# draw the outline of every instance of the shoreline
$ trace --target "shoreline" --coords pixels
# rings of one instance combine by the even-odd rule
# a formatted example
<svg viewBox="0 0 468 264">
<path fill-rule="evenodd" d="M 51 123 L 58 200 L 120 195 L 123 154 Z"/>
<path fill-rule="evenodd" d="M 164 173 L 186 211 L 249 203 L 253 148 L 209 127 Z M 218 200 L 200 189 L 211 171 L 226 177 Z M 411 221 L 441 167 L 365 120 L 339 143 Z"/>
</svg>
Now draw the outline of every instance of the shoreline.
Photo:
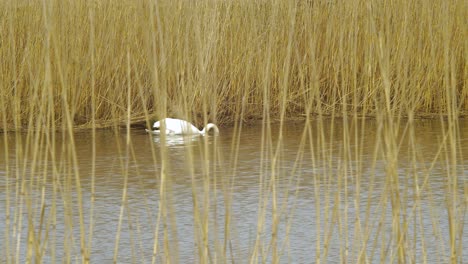
<svg viewBox="0 0 468 264">
<path fill-rule="evenodd" d="M 121 128 L 125 128 L 126 124 L 125 120 L 107 120 L 105 121 L 97 121 L 94 125 L 94 129 L 100 130 L 113 129 L 117 127 Z M 413 116 L 413 120 L 417 121 L 441 119 L 446 120 L 449 118 L 449 114 L 432 113 L 418 113 Z M 329 113 L 323 114 L 311 113 L 312 120 L 320 118 L 329 120 L 330 119 L 341 119 L 345 117 L 340 113 Z M 0 128 L 0 133 L 24 133 L 32 130 L 24 127 L 16 129 L 12 125 L 2 126 Z M 258 125 L 263 123 L 263 120 L 261 116 L 250 116 L 242 119 L 242 124 L 249 126 Z M 146 123 L 146 117 L 138 117 L 131 119 L 130 126 L 132 129 L 139 128 L 143 129 L 147 128 Z M 301 114 L 296 116 L 291 115 L 284 118 L 284 122 L 302 122 L 306 120 L 306 114 Z M 72 127 L 74 131 L 84 131 L 93 129 L 92 123 L 90 122 L 80 124 L 76 124 Z M 358 114 L 350 114 L 346 117 L 361 119 L 376 120 L 378 116 L 375 114 L 370 114 L 366 115 Z M 224 126 L 232 126 L 237 122 L 233 119 L 228 119 L 218 123 Z M 456 119 L 461 120 L 466 120 L 468 117 L 468 113 L 463 112 L 458 114 Z M 280 123 L 281 121 L 277 116 L 270 116 L 270 123 Z M 62 129 L 62 124 L 56 124 L 55 127 L 56 127 L 55 131 L 66 131 L 66 129 Z M 410 118 L 408 114 L 399 116 L 404 120 L 409 120 Z M 150 124 L 158 120 L 150 116 L 149 121 Z M 199 122 L 195 123 L 200 126 Z M 40 129 L 44 130 L 44 126 Z M 168 115 L 170 117 L 174 116 Z"/>
</svg>

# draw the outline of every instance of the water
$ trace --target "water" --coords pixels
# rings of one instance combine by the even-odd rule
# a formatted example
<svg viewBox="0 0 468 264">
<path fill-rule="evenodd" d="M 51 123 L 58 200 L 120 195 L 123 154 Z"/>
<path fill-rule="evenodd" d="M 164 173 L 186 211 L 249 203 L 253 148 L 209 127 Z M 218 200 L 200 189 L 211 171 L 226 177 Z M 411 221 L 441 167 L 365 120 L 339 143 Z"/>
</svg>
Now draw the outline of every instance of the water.
<svg viewBox="0 0 468 264">
<path fill-rule="evenodd" d="M 326 262 L 397 262 L 398 252 L 395 242 L 392 199 L 397 192 L 400 209 L 400 227 L 406 229 L 406 249 L 414 262 L 450 262 L 449 208 L 456 207 L 456 221 L 460 229 L 468 224 L 466 154 L 468 149 L 463 142 L 468 135 L 468 122 L 460 123 L 457 158 L 455 167 L 448 163 L 447 148 L 442 148 L 444 126 L 438 121 L 419 121 L 414 126 L 415 141 L 409 141 L 407 136 L 399 137 L 397 171 L 398 177 L 397 190 L 389 188 L 388 163 L 382 137 L 375 121 L 367 121 L 364 126 L 349 126 L 347 134 L 342 120 L 312 123 L 311 138 L 301 143 L 304 123 L 288 123 L 284 129 L 282 144 L 277 144 L 279 124 L 271 125 L 271 139 L 262 140 L 261 126 L 243 127 L 237 150 L 234 143 L 237 136 L 233 128 L 222 128 L 218 137 L 171 137 L 167 139 L 166 185 L 161 186 L 161 151 L 162 139 L 135 129 L 128 135 L 123 131 L 97 131 L 94 185 L 92 174 L 92 137 L 90 132 L 77 132 L 74 136 L 74 145 L 67 135 L 61 135 L 47 143 L 46 136 L 25 148 L 27 137 L 23 134 L 9 135 L 0 142 L 2 151 L 0 158 L 0 211 L 5 212 L 0 222 L 0 245 L 9 245 L 9 258 L 24 262 L 27 255 L 27 230 L 33 230 L 44 246 L 38 245 L 34 252 L 42 252 L 44 262 L 80 261 L 80 207 L 75 175 L 79 175 L 82 193 L 81 204 L 87 242 L 89 237 L 88 228 L 93 225 L 91 263 L 111 263 L 117 248 L 117 263 L 149 263 L 157 240 L 157 263 L 167 262 L 166 256 L 175 262 L 188 263 L 198 262 L 199 245 L 203 243 L 200 233 L 209 233 L 210 259 L 219 259 L 225 251 L 228 259 L 240 263 L 249 262 L 258 235 L 258 261 L 272 262 L 274 246 L 282 263 L 311 263 L 319 258 Z M 451 202 L 449 175 L 457 175 L 456 203 Z M 276 222 L 277 243 L 270 244 Z M 0 252 L 0 259 L 7 260 L 7 249 Z M 468 258 L 468 250 L 462 250 L 461 260 Z M 465 230 L 460 237 L 467 243 L 468 236 Z M 318 133 L 320 126 L 329 133 Z M 204 220 L 209 231 L 202 231 Z M 95 187 L 94 203 L 90 201 Z"/>
</svg>

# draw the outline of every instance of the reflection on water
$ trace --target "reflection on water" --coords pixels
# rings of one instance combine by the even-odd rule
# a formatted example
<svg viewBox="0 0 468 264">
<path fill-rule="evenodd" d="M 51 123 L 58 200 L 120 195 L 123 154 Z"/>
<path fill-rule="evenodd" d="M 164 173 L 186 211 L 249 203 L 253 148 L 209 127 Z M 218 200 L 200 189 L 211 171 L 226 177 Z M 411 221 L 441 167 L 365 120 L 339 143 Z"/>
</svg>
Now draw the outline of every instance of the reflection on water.
<svg viewBox="0 0 468 264">
<path fill-rule="evenodd" d="M 166 146 L 173 148 L 174 147 L 180 146 L 184 147 L 189 145 L 193 145 L 203 137 L 203 135 L 198 134 L 194 134 L 192 135 L 166 135 L 165 139 L 160 136 L 158 135 L 151 136 L 153 137 L 153 141 L 158 144 L 163 144 L 163 142 L 165 142 Z"/>
<path fill-rule="evenodd" d="M 131 131 L 131 146 L 126 145 L 127 134 L 99 130 L 96 136 L 96 161 L 93 169 L 92 141 L 91 134 L 82 132 L 75 135 L 76 164 L 69 152 L 71 141 L 58 134 L 55 145 L 55 160 L 51 158 L 50 144 L 37 149 L 27 149 L 17 145 L 19 141 L 26 142 L 25 135 L 10 135 L 2 143 L 0 157 L 0 211 L 10 213 L 10 219 L 3 217 L 0 223 L 1 229 L 6 231 L 0 235 L 0 245 L 10 242 L 10 252 L 14 252 L 20 238 L 19 260 L 25 261 L 28 229 L 28 216 L 32 215 L 37 235 L 49 244 L 43 250 L 44 262 L 58 262 L 80 254 L 79 206 L 74 175 L 79 174 L 81 179 L 83 219 L 86 228 L 90 223 L 90 209 L 93 208 L 93 234 L 91 258 L 93 263 L 108 263 L 113 259 L 122 203 L 124 207 L 118 245 L 118 263 L 146 263 L 151 261 L 155 238 L 159 241 L 157 262 L 166 262 L 166 256 L 177 262 L 190 263 L 198 260 L 203 217 L 208 217 L 211 258 L 220 257 L 226 245 L 227 258 L 242 263 L 250 258 L 258 233 L 260 253 L 266 254 L 265 262 L 271 261 L 273 223 L 277 222 L 277 252 L 281 252 L 281 262 L 312 263 L 319 257 L 329 262 L 395 262 L 398 252 L 394 247 L 392 198 L 395 190 L 389 187 L 387 154 L 374 121 L 345 128 L 340 120 L 333 122 L 313 123 L 310 133 L 303 134 L 304 124 L 292 122 L 285 127 L 281 144 L 277 144 L 279 125 L 273 125 L 271 136 L 262 138 L 261 127 L 244 127 L 239 138 L 232 128 L 222 128 L 219 136 L 169 136 L 165 139 L 167 162 L 161 157 L 161 138 L 138 130 Z M 458 175 L 456 220 L 460 223 L 468 223 L 466 200 L 467 170 L 464 166 L 467 148 L 459 148 L 456 168 L 446 163 L 447 148 L 440 148 L 443 139 L 441 123 L 434 121 L 422 121 L 415 124 L 413 141 L 405 139 L 398 141 L 398 179 L 400 220 L 406 231 L 407 248 L 416 258 L 413 262 L 447 262 L 450 250 L 448 203 L 454 196 L 448 193 L 451 175 Z M 463 140 L 468 134 L 468 123 L 460 123 L 459 139 Z M 21 184 L 23 176 L 30 187 L 28 195 L 22 197 Z M 122 201 L 125 182 L 127 187 L 126 198 Z M 167 183 L 161 188 L 162 174 Z M 468 240 L 465 230 L 462 236 L 464 242 Z M 3 250 L 0 259 L 8 258 Z M 45 196 L 43 208 L 41 197 L 43 192 Z M 461 258 L 468 258 L 466 249 Z M 203 207 L 209 203 L 209 212 Z M 21 215 L 21 224 L 15 225 Z"/>
</svg>

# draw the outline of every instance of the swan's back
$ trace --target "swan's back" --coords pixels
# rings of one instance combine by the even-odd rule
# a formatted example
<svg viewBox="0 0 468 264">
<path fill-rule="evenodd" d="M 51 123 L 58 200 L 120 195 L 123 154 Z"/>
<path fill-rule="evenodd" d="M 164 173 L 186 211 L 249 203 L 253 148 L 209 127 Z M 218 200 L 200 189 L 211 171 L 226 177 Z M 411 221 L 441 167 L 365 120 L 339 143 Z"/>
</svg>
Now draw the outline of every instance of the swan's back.
<svg viewBox="0 0 468 264">
<path fill-rule="evenodd" d="M 200 132 L 196 127 L 191 124 L 191 123 L 184 120 L 178 119 L 168 118 L 164 119 L 160 121 L 165 123 L 165 128 L 169 133 L 174 134 L 199 134 Z M 162 124 L 158 123 L 160 124 L 159 128 L 161 128 Z"/>
</svg>

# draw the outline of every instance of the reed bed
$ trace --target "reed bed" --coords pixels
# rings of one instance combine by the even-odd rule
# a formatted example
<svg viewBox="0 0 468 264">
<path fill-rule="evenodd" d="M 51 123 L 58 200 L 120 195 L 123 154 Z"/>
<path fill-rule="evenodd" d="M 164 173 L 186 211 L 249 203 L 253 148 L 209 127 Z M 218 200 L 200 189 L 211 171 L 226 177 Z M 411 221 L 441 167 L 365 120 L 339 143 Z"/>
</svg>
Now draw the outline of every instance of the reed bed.
<svg viewBox="0 0 468 264">
<path fill-rule="evenodd" d="M 311 180 L 314 202 L 316 239 L 309 249 L 316 263 L 327 262 L 332 251 L 337 250 L 339 262 L 373 263 L 377 262 L 406 263 L 429 262 L 435 253 L 440 262 L 461 263 L 464 249 L 468 193 L 459 118 L 467 114 L 468 5 L 464 0 L 438 1 L 249 1 L 239 0 L 165 1 L 90 1 L 28 0 L 0 2 L 0 107 L 3 136 L 3 178 L 4 208 L 1 261 L 6 263 L 35 262 L 93 262 L 98 217 L 96 186 L 99 182 L 97 129 L 105 127 L 112 130 L 119 158 L 115 163 L 114 173 L 121 176 L 122 184 L 116 199 L 120 200 L 111 261 L 118 263 L 123 251 L 131 253 L 132 262 L 185 262 L 180 253 L 175 194 L 169 148 L 165 147 L 166 137 L 161 135 L 161 147 L 150 149 L 157 187 L 157 206 L 150 205 L 153 194 L 141 193 L 141 202 L 151 219 L 148 227 L 129 204 L 132 184 L 142 184 L 138 167 L 138 146 L 134 146 L 131 127 L 135 124 L 150 125 L 153 120 L 168 116 L 190 120 L 199 125 L 210 121 L 233 126 L 233 134 L 228 153 L 221 151 L 218 142 L 203 141 L 198 150 L 187 147 L 185 153 L 193 204 L 194 261 L 202 263 L 217 262 L 277 263 L 286 261 L 295 241 L 287 241 L 293 225 L 300 188 L 283 188 L 280 182 L 287 178 L 289 185 L 298 187 L 303 180 Z M 239 241 L 233 226 L 236 220 L 232 210 L 238 175 L 243 131 L 250 120 L 261 120 L 258 174 L 257 218 L 251 241 Z M 435 153 L 425 157 L 418 148 L 414 126 L 417 117 L 439 118 L 442 125 Z M 287 138 L 284 131 L 288 120 L 299 118 L 305 124 L 293 165 L 285 169 Z M 444 215 L 451 229 L 446 233 L 438 222 L 442 214 L 437 211 L 431 175 L 435 166 L 441 166 L 446 175 Z M 83 169 L 78 128 L 90 130 L 88 169 Z M 424 236 L 423 210 L 430 203 L 433 237 Z M 149 229 L 151 234 L 151 255 L 141 253 L 145 246 L 142 238 Z M 367 133 L 376 134 L 376 141 L 370 155 L 366 154 Z M 376 195 L 380 201 L 376 210 L 360 191 Z M 306 173 L 304 166 L 323 169 L 320 173 Z M 384 176 L 376 173 L 380 161 L 385 164 Z M 427 252 L 434 240 L 441 251 Z M 376 129 L 368 130 L 369 119 L 360 117 L 372 117 Z M 402 156 L 411 166 L 402 173 Z M 130 240 L 130 249 L 122 247 L 122 240 Z M 335 147 L 332 138 L 338 138 L 341 146 Z M 247 252 L 238 249 L 247 244 Z M 127 228 L 129 237 L 121 236 Z"/>
<path fill-rule="evenodd" d="M 375 116 L 379 107 L 388 99 L 390 109 L 405 116 L 448 115 L 448 100 L 454 100 L 453 107 L 457 116 L 466 114 L 468 91 L 467 87 L 466 2 L 461 0 L 428 2 L 414 1 L 373 2 L 356 0 L 343 3 L 331 1 L 120 1 L 3 1 L 0 6 L 3 19 L 0 24 L 1 44 L 0 85 L 4 130 L 28 128 L 30 117 L 39 115 L 41 108 L 50 109 L 50 123 L 63 124 L 68 113 L 74 126 L 91 126 L 92 118 L 100 127 L 126 123 L 126 96 L 130 91 L 132 108 L 131 122 L 141 122 L 147 116 L 155 118 L 170 114 L 174 116 L 190 115 L 200 123 L 203 113 L 222 123 L 234 121 L 242 107 L 245 119 L 259 119 L 265 107 L 277 120 L 283 110 L 286 117 L 303 116 L 308 105 L 313 104 L 309 114 L 357 114 L 363 116 Z"/>
</svg>

